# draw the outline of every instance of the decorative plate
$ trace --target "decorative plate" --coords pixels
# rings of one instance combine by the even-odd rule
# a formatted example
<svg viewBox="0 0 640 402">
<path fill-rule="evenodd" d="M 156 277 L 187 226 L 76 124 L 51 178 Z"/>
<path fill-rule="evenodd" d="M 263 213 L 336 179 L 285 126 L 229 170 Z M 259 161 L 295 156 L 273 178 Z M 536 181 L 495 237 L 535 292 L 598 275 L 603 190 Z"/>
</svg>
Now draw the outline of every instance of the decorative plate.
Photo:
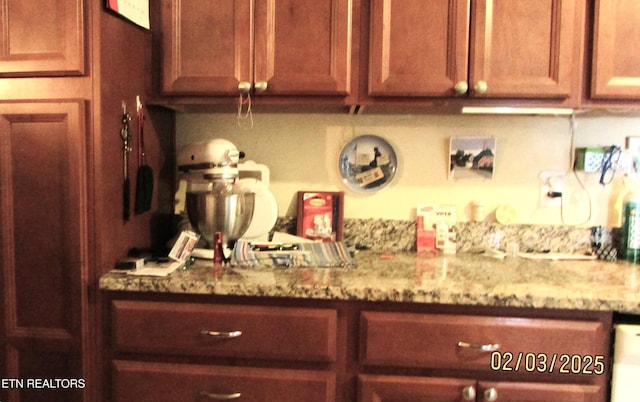
<svg viewBox="0 0 640 402">
<path fill-rule="evenodd" d="M 398 162 L 395 150 L 386 140 L 378 136 L 369 134 L 365 134 L 354 138 L 343 147 L 339 157 L 339 170 L 345 184 L 353 190 L 361 192 L 376 192 L 388 185 L 393 179 L 397 170 Z"/>
</svg>

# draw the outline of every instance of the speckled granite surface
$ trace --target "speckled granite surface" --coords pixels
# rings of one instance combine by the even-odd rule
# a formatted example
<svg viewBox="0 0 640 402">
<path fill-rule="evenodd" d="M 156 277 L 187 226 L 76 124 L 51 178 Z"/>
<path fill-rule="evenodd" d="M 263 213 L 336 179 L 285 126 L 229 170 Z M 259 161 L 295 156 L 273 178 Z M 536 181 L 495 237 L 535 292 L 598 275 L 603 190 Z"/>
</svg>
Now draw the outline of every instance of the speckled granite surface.
<svg viewBox="0 0 640 402">
<path fill-rule="evenodd" d="M 590 250 L 591 236 L 591 229 L 587 227 L 577 227 L 557 225 L 504 225 L 488 222 L 458 222 L 455 229 L 457 233 L 457 251 L 463 253 L 482 250 L 489 244 L 504 249 L 507 243 L 513 242 L 518 243 L 520 250 L 524 250 L 581 253 Z M 375 219 L 344 219 L 344 242 L 349 246 L 359 246 L 369 248 L 373 250 L 394 251 L 415 251 L 415 233 L 416 229 L 414 221 Z M 280 218 L 276 225 L 276 230 L 296 234 L 296 218 Z M 605 242 L 611 242 L 610 230 L 605 229 Z"/>
<path fill-rule="evenodd" d="M 392 259 L 384 259 L 376 252 L 363 252 L 356 256 L 357 266 L 352 268 L 274 268 L 240 269 L 225 267 L 215 273 L 211 262 L 200 261 L 187 270 L 180 270 L 166 277 L 142 277 L 128 276 L 121 273 L 108 273 L 100 279 L 100 288 L 104 290 L 139 292 L 155 292 L 227 295 L 378 301 L 548 308 L 607 311 L 640 314 L 640 267 L 631 264 L 596 261 L 535 261 L 518 258 L 496 259 L 475 254 L 460 254 L 453 256 L 422 257 L 412 253 L 395 253 Z"/>
</svg>

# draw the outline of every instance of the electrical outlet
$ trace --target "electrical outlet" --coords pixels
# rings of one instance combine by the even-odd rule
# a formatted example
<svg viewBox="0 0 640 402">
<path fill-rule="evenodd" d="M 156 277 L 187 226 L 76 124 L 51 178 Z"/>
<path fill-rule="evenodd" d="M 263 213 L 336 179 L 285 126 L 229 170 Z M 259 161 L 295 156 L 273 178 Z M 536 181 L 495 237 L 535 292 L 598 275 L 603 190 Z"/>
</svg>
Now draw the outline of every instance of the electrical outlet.
<svg viewBox="0 0 640 402">
<path fill-rule="evenodd" d="M 565 186 L 565 172 L 555 171 L 542 171 L 539 176 L 540 180 L 540 195 L 539 204 L 540 208 L 559 207 L 561 206 L 562 196 L 561 196 Z M 551 196 L 550 193 L 561 194 L 556 196 Z"/>
</svg>

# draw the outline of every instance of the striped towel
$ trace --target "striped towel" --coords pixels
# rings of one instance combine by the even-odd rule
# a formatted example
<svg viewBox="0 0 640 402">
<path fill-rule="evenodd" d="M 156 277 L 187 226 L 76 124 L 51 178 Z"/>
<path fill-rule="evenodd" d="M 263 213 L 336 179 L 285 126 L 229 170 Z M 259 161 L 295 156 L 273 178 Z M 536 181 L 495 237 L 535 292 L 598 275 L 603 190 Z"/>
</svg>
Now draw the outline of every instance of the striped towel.
<svg viewBox="0 0 640 402">
<path fill-rule="evenodd" d="M 249 241 L 238 240 L 235 245 L 231 257 L 231 266 L 248 267 L 264 266 L 271 267 L 344 267 L 354 265 L 354 261 L 346 247 L 342 242 L 311 242 L 297 243 L 293 244 L 295 250 L 280 250 L 258 251 L 254 249 Z"/>
</svg>

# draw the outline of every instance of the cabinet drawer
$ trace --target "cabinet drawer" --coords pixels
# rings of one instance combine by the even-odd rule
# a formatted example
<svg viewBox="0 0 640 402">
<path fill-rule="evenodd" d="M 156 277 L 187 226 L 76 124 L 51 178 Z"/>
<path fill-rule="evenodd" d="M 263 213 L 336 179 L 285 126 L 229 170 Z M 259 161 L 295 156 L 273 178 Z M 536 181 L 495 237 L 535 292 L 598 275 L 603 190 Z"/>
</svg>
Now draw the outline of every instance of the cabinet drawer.
<svg viewBox="0 0 640 402">
<path fill-rule="evenodd" d="M 603 387 L 594 385 L 572 384 L 568 383 L 562 384 L 527 382 L 495 382 L 477 381 L 473 379 L 430 377 L 387 376 L 381 375 L 359 375 L 359 383 L 358 402 L 390 402 L 400 400 L 404 402 L 422 402 L 428 400 L 448 401 L 479 400 L 485 401 L 489 399 L 484 395 L 493 394 L 497 401 L 525 401 L 566 402 L 602 402 L 605 398 L 605 393 Z"/>
<path fill-rule="evenodd" d="M 233 367 L 188 365 L 123 361 L 114 361 L 112 366 L 113 392 L 112 400 L 116 402 L 132 401 L 141 402 L 167 402 L 172 401 L 199 402 L 209 400 L 239 400 L 245 402 L 279 401 L 331 402 L 335 401 L 335 375 L 330 372 L 301 370 L 243 368 Z"/>
<path fill-rule="evenodd" d="M 523 373 L 540 371 L 557 375 L 564 364 L 565 374 L 576 374 L 581 373 L 594 375 L 594 371 L 608 368 L 606 347 L 607 339 L 603 324 L 599 322 L 550 319 L 432 314 L 362 312 L 361 317 L 361 339 L 360 360 L 364 365 L 470 369 L 484 371 L 496 370 Z M 601 356 L 600 363 L 590 360 L 590 356 Z M 498 352 L 491 361 L 493 350 Z M 577 355 L 579 362 L 571 359 Z"/>
<path fill-rule="evenodd" d="M 464 401 L 463 395 L 475 394 L 476 384 L 476 379 L 454 378 L 428 377 L 391 376 L 373 375 L 359 375 L 358 380 L 358 402 L 391 402 L 395 401 L 410 402 L 439 401 Z"/>
<path fill-rule="evenodd" d="M 128 301 L 112 301 L 112 344 L 115 352 L 148 353 L 162 354 L 256 358 L 319 362 L 330 362 L 336 359 L 336 339 L 337 311 L 329 309 L 287 308 L 277 307 L 158 302 Z"/>
</svg>

